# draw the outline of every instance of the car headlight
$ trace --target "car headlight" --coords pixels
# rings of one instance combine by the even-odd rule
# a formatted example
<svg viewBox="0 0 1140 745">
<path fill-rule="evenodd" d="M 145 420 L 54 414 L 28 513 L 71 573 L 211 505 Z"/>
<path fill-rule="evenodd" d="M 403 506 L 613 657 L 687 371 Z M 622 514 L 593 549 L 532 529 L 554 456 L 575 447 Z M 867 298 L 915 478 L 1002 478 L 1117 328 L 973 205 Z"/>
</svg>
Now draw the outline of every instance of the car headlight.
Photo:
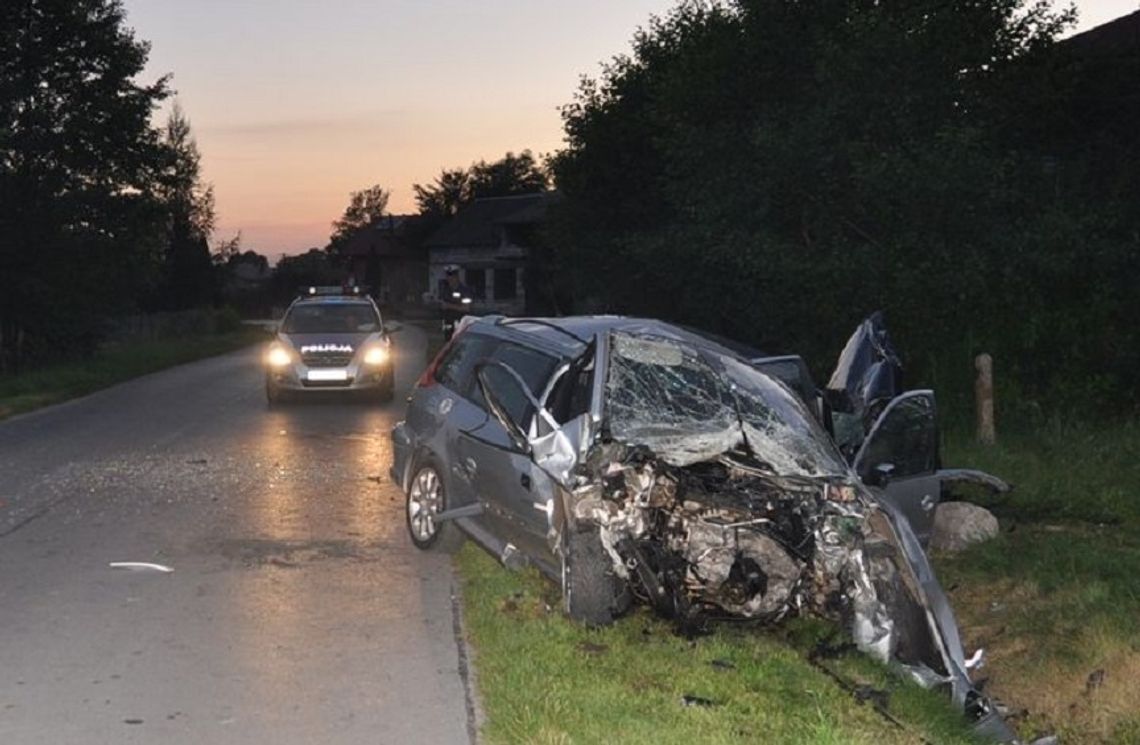
<svg viewBox="0 0 1140 745">
<path fill-rule="evenodd" d="M 266 361 L 269 366 L 278 368 L 290 365 L 293 361 L 293 357 L 287 349 L 279 345 L 272 345 L 266 356 Z"/>
<path fill-rule="evenodd" d="M 366 348 L 363 358 L 363 364 L 375 366 L 384 364 L 389 358 L 388 350 L 383 347 L 377 346 Z"/>
</svg>

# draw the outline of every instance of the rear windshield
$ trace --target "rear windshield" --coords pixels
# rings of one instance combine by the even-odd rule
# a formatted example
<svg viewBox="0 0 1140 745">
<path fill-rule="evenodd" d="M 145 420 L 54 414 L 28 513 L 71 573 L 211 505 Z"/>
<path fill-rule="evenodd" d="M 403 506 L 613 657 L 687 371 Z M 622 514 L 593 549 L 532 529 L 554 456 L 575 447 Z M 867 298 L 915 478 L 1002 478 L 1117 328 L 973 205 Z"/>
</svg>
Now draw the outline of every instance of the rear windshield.
<svg viewBox="0 0 1140 745">
<path fill-rule="evenodd" d="M 380 318 L 372 306 L 366 303 L 307 303 L 294 306 L 283 321 L 282 331 L 287 334 L 373 333 L 380 330 Z"/>
</svg>

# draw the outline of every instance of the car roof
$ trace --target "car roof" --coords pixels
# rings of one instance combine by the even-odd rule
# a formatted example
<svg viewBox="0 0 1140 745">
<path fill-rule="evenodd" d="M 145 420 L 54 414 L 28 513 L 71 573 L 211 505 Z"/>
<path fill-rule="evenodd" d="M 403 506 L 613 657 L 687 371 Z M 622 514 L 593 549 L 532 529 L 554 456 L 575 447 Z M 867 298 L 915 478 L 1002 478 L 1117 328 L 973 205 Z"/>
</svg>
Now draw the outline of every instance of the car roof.
<svg viewBox="0 0 1140 745">
<path fill-rule="evenodd" d="M 724 340 L 660 320 L 612 315 L 596 315 L 541 318 L 511 318 L 500 316 L 483 317 L 474 323 L 473 328 L 492 329 L 520 333 L 537 338 L 568 355 L 576 354 L 598 334 L 616 331 L 633 334 L 654 336 L 682 341 L 720 353 L 747 359 L 750 352 L 756 352 L 755 356 L 763 355 L 748 347 Z"/>
</svg>

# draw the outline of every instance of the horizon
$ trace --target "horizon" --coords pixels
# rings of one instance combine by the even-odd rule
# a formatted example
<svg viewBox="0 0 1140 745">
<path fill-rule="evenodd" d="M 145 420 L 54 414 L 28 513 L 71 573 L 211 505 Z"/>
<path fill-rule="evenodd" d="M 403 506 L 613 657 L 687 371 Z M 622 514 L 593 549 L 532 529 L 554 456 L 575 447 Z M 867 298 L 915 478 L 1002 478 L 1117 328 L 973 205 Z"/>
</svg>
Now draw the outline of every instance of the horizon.
<svg viewBox="0 0 1140 745">
<path fill-rule="evenodd" d="M 157 115 L 161 121 L 176 100 L 190 121 L 201 153 L 203 180 L 214 185 L 218 219 L 214 243 L 242 234 L 242 250 L 254 250 L 272 260 L 326 246 L 332 223 L 347 206 L 350 193 L 378 183 L 390 192 L 392 214 L 416 214 L 412 184 L 429 184 L 442 171 L 529 150 L 540 159 L 564 145 L 559 107 L 571 102 L 581 77 L 598 75 L 606 61 L 628 52 L 636 30 L 675 6 L 675 0 L 628 0 L 619 7 L 602 0 L 551 3 L 538 7 L 523 0 L 492 0 L 475 11 L 460 0 L 438 0 L 429 5 L 396 0 L 383 3 L 349 0 L 334 10 L 308 3 L 230 3 L 223 0 L 201 0 L 191 5 L 173 0 L 124 0 L 128 26 L 152 46 L 143 81 L 170 74 L 174 94 Z M 1140 9 L 1138 0 L 1080 0 L 1075 34 Z"/>
</svg>

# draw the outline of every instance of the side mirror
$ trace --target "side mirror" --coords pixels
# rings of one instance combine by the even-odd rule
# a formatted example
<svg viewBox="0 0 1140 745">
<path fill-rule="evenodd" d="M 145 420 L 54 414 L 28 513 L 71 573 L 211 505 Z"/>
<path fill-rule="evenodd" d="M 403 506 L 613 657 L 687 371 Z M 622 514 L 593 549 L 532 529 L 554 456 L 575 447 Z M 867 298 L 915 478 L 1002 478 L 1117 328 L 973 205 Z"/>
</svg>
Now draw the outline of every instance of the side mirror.
<svg viewBox="0 0 1140 745">
<path fill-rule="evenodd" d="M 869 481 L 869 485 L 881 488 L 886 487 L 891 481 L 896 468 L 894 464 L 890 463 L 880 463 L 874 467 L 870 475 Z"/>
<path fill-rule="evenodd" d="M 530 455 L 531 445 L 522 424 L 514 420 L 510 412 L 505 405 L 491 373 L 497 370 L 498 385 L 516 386 L 527 399 L 533 399 L 523 382 L 513 370 L 498 362 L 484 362 L 477 367 L 477 379 L 484 399 L 491 413 L 502 425 L 508 434 L 517 451 Z"/>
</svg>

